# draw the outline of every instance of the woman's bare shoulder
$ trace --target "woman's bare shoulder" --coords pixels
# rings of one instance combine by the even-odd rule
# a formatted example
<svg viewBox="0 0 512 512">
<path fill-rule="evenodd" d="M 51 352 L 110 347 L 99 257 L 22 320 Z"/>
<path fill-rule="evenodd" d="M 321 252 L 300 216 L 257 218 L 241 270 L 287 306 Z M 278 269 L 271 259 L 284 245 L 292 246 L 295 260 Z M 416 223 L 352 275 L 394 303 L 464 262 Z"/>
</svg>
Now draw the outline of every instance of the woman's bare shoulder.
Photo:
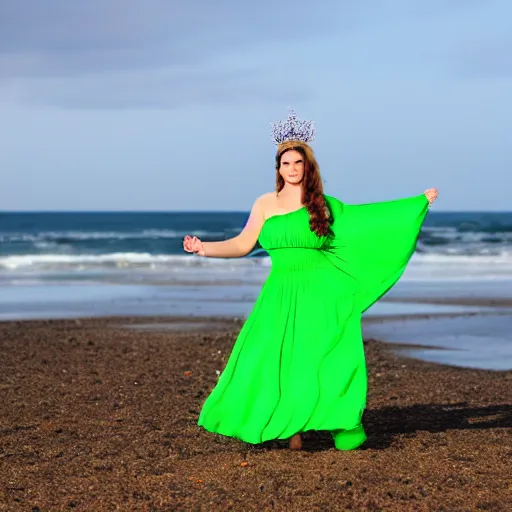
<svg viewBox="0 0 512 512">
<path fill-rule="evenodd" d="M 264 193 L 257 198 L 257 200 L 266 201 L 270 200 L 274 200 L 276 197 L 276 193 L 272 191 L 270 192 L 268 192 Z"/>
<path fill-rule="evenodd" d="M 275 203 L 276 196 L 275 192 L 268 192 L 262 194 L 256 198 L 254 204 L 261 208 L 265 210 L 272 207 Z"/>
<path fill-rule="evenodd" d="M 254 203 L 254 207 L 262 216 L 265 221 L 269 216 L 274 215 L 277 209 L 276 198 L 276 192 L 267 192 L 257 197 Z"/>
</svg>

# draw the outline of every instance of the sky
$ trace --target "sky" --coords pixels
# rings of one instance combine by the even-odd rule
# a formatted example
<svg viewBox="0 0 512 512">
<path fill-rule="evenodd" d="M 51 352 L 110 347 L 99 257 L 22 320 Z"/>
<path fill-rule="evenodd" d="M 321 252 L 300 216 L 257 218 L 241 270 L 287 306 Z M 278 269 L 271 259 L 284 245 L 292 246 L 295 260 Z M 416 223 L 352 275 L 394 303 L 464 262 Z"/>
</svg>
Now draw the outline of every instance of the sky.
<svg viewBox="0 0 512 512">
<path fill-rule="evenodd" d="M 249 210 L 257 196 L 275 189 L 274 146 L 270 137 L 270 123 L 286 119 L 290 105 L 301 119 L 316 121 L 316 139 L 311 143 L 320 166 L 325 192 L 353 205 L 416 195 L 433 186 L 440 193 L 434 208 L 440 211 L 483 210 L 512 210 L 512 58 L 512 2 L 506 0 L 390 0 L 383 2 L 364 0 L 327 0 L 314 3 L 302 1 L 260 0 L 256 2 L 192 0 L 147 0 L 135 3 L 118 0 L 21 0 L 0 2 L 0 211 L 99 210 Z"/>
</svg>

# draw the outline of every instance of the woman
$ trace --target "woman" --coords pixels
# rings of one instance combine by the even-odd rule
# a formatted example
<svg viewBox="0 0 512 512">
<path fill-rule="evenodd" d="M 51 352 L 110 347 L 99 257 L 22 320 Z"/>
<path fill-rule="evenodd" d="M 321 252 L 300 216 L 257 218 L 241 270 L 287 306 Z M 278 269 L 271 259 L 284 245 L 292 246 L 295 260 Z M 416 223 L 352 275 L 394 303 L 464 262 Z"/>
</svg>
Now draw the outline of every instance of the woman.
<svg viewBox="0 0 512 512">
<path fill-rule="evenodd" d="M 202 408 L 198 423 L 207 430 L 253 443 L 274 439 L 290 439 L 290 449 L 300 449 L 302 445 L 301 433 L 310 430 L 331 431 L 336 449 L 348 450 L 357 448 L 367 439 L 360 419 L 366 406 L 367 376 L 361 332 L 361 314 L 397 282 L 414 251 L 421 226 L 430 205 L 437 197 L 437 189 L 429 189 L 417 196 L 391 201 L 358 205 L 350 205 L 324 193 L 318 165 L 309 143 L 314 137 L 314 125 L 310 122 L 299 121 L 293 111 L 287 121 L 273 126 L 273 140 L 277 144 L 276 163 L 276 192 L 264 194 L 256 199 L 245 227 L 239 235 L 225 241 L 203 242 L 196 237 L 185 236 L 183 244 L 185 250 L 206 257 L 243 257 L 252 250 L 257 240 L 270 256 L 272 267 L 250 314 L 242 327 L 225 368 Z"/>
</svg>

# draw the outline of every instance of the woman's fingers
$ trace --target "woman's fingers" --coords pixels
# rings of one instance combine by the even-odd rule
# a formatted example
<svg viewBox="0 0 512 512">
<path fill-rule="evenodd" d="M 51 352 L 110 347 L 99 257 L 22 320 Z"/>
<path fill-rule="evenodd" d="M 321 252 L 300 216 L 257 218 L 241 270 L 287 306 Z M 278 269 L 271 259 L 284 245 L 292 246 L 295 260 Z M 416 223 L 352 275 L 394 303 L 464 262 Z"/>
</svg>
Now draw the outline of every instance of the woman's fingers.
<svg viewBox="0 0 512 512">
<path fill-rule="evenodd" d="M 187 234 L 184 238 L 183 242 L 183 246 L 186 252 L 193 252 L 192 247 L 192 238 L 188 235 Z"/>
<path fill-rule="evenodd" d="M 429 188 L 424 192 L 430 204 L 431 205 L 437 198 L 438 194 L 438 190 L 435 188 Z"/>
<path fill-rule="evenodd" d="M 190 252 L 197 252 L 202 251 L 202 242 L 198 237 L 194 236 L 186 235 L 183 240 L 183 246 L 185 251 Z"/>
</svg>

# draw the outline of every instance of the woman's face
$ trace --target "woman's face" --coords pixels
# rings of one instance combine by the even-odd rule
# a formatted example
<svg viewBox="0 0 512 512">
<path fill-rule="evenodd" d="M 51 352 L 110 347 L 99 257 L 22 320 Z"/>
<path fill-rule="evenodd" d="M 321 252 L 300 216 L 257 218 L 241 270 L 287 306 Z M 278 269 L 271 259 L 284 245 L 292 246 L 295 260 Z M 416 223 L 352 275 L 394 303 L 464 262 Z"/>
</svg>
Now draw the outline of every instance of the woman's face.
<svg viewBox="0 0 512 512">
<path fill-rule="evenodd" d="M 301 153 L 295 150 L 286 151 L 281 157 L 280 162 L 279 174 L 283 177 L 284 181 L 293 184 L 297 184 L 301 182 L 304 176 L 305 163 L 304 158 Z"/>
</svg>

